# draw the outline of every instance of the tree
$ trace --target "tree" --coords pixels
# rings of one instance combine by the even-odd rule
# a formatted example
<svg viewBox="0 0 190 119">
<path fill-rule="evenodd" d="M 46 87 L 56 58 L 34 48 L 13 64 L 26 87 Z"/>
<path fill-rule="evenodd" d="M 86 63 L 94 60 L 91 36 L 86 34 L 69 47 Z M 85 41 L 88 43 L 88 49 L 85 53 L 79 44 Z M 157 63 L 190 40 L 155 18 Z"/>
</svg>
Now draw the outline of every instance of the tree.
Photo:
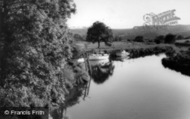
<svg viewBox="0 0 190 119">
<path fill-rule="evenodd" d="M 155 43 L 159 44 L 164 42 L 164 36 L 162 35 L 158 36 L 157 36 L 154 41 L 155 41 Z"/>
<path fill-rule="evenodd" d="M 177 37 L 176 35 L 176 40 L 184 40 L 184 36 L 180 35 L 178 35 Z"/>
<path fill-rule="evenodd" d="M 78 34 L 74 34 L 73 36 L 75 40 L 82 41 L 84 41 L 85 38 Z"/>
<path fill-rule="evenodd" d="M 114 39 L 114 41 L 122 41 L 122 37 L 120 36 L 115 36 Z"/>
<path fill-rule="evenodd" d="M 164 43 L 175 43 L 176 37 L 176 35 L 171 34 L 167 34 L 165 37 L 164 41 L 166 42 Z"/>
<path fill-rule="evenodd" d="M 136 36 L 134 40 L 134 41 L 139 42 L 143 42 L 143 36 Z"/>
<path fill-rule="evenodd" d="M 111 44 L 108 42 L 111 42 L 112 37 L 113 39 L 113 34 L 111 29 L 103 23 L 98 21 L 94 23 L 93 24 L 88 30 L 87 33 L 87 41 L 94 42 L 92 43 L 98 42 L 98 48 L 100 48 L 100 42 L 104 42 L 106 44 Z"/>
<path fill-rule="evenodd" d="M 70 40 L 72 40 L 68 36 L 68 32 L 66 22 L 70 15 L 75 12 L 75 4 L 70 0 L 0 0 L 0 11 L 1 23 L 0 27 L 1 31 L 0 38 L 0 44 L 3 44 L 0 53 L 3 57 L 0 57 L 0 102 L 2 107 L 11 106 L 24 106 L 28 107 L 33 106 L 44 106 L 48 105 L 50 107 L 54 104 L 60 105 L 64 103 L 65 95 L 67 92 L 67 87 L 69 87 L 70 83 L 63 70 L 67 64 L 67 60 L 69 60 L 72 56 Z"/>
</svg>

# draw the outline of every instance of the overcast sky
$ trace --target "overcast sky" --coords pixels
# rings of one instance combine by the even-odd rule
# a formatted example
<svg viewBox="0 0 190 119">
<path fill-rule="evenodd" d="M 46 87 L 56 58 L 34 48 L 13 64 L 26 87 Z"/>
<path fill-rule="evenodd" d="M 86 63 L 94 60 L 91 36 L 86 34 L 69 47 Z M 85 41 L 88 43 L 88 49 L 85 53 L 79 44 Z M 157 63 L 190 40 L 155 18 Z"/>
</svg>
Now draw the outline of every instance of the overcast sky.
<svg viewBox="0 0 190 119">
<path fill-rule="evenodd" d="M 148 13 L 151 13 L 158 14 L 166 11 L 175 9 L 176 10 L 175 14 L 176 16 L 181 18 L 182 19 L 177 22 L 180 24 L 190 24 L 190 0 L 74 0 L 77 6 L 77 13 L 73 15 L 72 15 L 71 19 L 68 20 L 68 24 L 70 28 L 77 28 L 88 27 L 92 25 L 94 21 L 99 21 L 103 22 L 107 25 L 112 28 L 131 28 L 135 26 L 139 26 L 144 24 L 143 16 Z"/>
</svg>

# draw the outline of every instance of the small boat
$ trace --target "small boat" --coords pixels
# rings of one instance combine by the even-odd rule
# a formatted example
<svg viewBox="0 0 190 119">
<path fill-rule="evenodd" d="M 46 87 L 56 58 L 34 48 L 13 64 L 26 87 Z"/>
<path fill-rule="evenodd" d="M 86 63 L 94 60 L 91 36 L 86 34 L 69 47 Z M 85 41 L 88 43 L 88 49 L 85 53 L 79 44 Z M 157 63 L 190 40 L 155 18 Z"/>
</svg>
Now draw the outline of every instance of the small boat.
<svg viewBox="0 0 190 119">
<path fill-rule="evenodd" d="M 105 60 L 109 59 L 109 55 L 107 54 L 93 54 L 89 56 L 89 60 Z"/>
<path fill-rule="evenodd" d="M 86 60 L 84 58 L 80 58 L 77 60 L 78 63 L 82 63 Z"/>
<path fill-rule="evenodd" d="M 129 52 L 127 52 L 124 50 L 122 51 L 116 52 L 115 55 L 117 57 L 128 57 L 129 56 Z"/>
</svg>

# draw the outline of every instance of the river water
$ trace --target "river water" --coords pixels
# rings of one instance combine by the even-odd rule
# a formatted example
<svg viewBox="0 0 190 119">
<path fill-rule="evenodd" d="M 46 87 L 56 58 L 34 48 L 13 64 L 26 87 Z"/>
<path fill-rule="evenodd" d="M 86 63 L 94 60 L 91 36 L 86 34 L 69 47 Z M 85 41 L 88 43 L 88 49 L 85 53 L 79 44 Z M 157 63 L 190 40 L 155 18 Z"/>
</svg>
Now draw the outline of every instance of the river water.
<svg viewBox="0 0 190 119">
<path fill-rule="evenodd" d="M 161 59 L 165 57 L 165 55 L 161 55 L 157 56 L 154 55 L 141 58 L 126 60 L 122 62 L 118 61 L 113 61 L 112 64 L 114 68 L 110 76 L 104 81 L 99 82 L 95 81 L 91 82 L 89 94 L 84 100 L 81 99 L 79 103 L 68 109 L 67 114 L 69 117 L 69 119 L 190 119 L 190 77 L 183 75 L 182 74 L 163 67 L 161 61 Z"/>
</svg>

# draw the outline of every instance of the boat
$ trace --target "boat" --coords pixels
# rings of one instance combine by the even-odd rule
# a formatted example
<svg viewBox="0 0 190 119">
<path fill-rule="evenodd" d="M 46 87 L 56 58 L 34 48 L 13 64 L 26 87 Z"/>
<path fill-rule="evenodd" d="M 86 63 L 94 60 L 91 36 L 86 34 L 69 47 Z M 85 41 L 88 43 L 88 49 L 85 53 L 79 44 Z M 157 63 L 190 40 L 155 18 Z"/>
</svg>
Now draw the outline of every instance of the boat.
<svg viewBox="0 0 190 119">
<path fill-rule="evenodd" d="M 90 60 L 90 65 L 95 66 L 93 65 L 98 65 L 102 66 L 108 63 L 109 63 L 109 59 L 106 59 L 102 60 Z"/>
<path fill-rule="evenodd" d="M 117 61 L 123 61 L 124 59 L 128 59 L 130 54 L 131 53 L 124 51 L 126 50 L 117 50 L 113 51 L 110 55 L 110 59 Z"/>
<path fill-rule="evenodd" d="M 89 60 L 108 60 L 109 59 L 109 55 L 107 54 L 93 54 L 89 56 Z"/>
<path fill-rule="evenodd" d="M 78 63 L 82 63 L 86 60 L 84 58 L 80 58 L 78 59 L 77 60 Z"/>
<path fill-rule="evenodd" d="M 119 51 L 115 53 L 116 58 L 117 57 L 121 57 L 124 58 L 129 57 L 129 52 L 126 52 L 124 49 L 123 51 Z"/>
</svg>

